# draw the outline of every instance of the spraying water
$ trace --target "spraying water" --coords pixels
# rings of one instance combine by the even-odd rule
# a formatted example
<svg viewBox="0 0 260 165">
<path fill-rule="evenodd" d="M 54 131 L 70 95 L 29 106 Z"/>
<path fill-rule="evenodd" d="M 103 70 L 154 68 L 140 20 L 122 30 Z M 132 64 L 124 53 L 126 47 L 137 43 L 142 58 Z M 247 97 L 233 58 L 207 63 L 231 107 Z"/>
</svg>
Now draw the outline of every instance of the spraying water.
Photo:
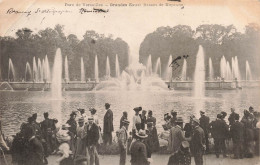
<svg viewBox="0 0 260 165">
<path fill-rule="evenodd" d="M 161 66 L 160 57 L 158 58 L 157 59 L 155 67 L 155 74 L 158 74 L 160 78 L 161 76 Z"/>
<path fill-rule="evenodd" d="M 81 81 L 84 82 L 85 80 L 85 70 L 84 66 L 83 57 L 81 57 Z"/>
<path fill-rule="evenodd" d="M 59 47 L 56 52 L 55 58 L 54 61 L 53 69 L 52 80 L 51 86 L 52 96 L 53 99 L 62 99 L 62 60 L 61 51 Z"/>
<path fill-rule="evenodd" d="M 109 58 L 107 55 L 106 64 L 106 77 L 109 78 L 110 78 L 111 73 L 110 72 L 110 65 Z"/>
<path fill-rule="evenodd" d="M 99 82 L 99 76 L 98 63 L 98 59 L 96 54 L 95 59 L 95 69 L 94 67 L 95 74 L 95 78 L 96 82 Z"/>
<path fill-rule="evenodd" d="M 152 66 L 151 55 L 149 55 L 146 66 L 146 74 L 147 76 L 151 76 L 152 74 Z"/>
<path fill-rule="evenodd" d="M 45 77 L 46 81 L 49 82 L 51 81 L 50 70 L 50 68 L 48 58 L 46 54 L 45 59 L 45 65 L 44 69 Z"/>
<path fill-rule="evenodd" d="M 69 80 L 69 73 L 68 62 L 67 55 L 65 58 L 65 64 L 64 62 L 65 66 L 64 64 L 65 74 L 65 82 L 69 82 L 70 78 Z"/>
<path fill-rule="evenodd" d="M 38 70 L 35 57 L 34 55 L 33 60 L 33 81 L 38 82 Z"/>
<path fill-rule="evenodd" d="M 29 62 L 26 63 L 25 74 L 25 81 L 29 81 L 32 77 L 32 72 Z M 28 76 L 27 77 L 27 75 L 28 75 Z M 28 79 L 28 77 L 29 77 L 29 78 Z"/>
<path fill-rule="evenodd" d="M 166 68 L 166 81 L 171 81 L 172 75 L 172 69 L 173 68 L 169 67 L 172 61 L 172 55 L 170 55 L 169 58 Z"/>
<path fill-rule="evenodd" d="M 220 77 L 226 79 L 226 60 L 224 56 L 222 56 L 220 63 L 220 74 L 221 72 Z"/>
<path fill-rule="evenodd" d="M 209 60 L 209 81 L 213 81 L 214 79 L 214 71 L 212 61 L 210 57 Z"/>
<path fill-rule="evenodd" d="M 187 62 L 185 58 L 184 60 L 182 70 L 181 77 L 182 81 L 186 81 L 187 79 Z"/>
<path fill-rule="evenodd" d="M 247 60 L 246 63 L 246 81 L 250 81 L 253 80 L 250 66 Z"/>
<path fill-rule="evenodd" d="M 116 70 L 115 69 L 116 73 L 116 78 L 120 77 L 120 67 L 118 59 L 118 55 L 116 54 L 115 68 Z"/>
<path fill-rule="evenodd" d="M 235 56 L 234 63 L 234 73 L 235 77 L 238 81 L 241 80 L 240 72 L 239 67 L 238 60 L 237 56 Z"/>
<path fill-rule="evenodd" d="M 8 66 L 8 81 L 10 81 L 10 78 L 12 78 L 15 81 L 15 71 L 14 71 L 14 67 L 11 58 L 9 58 L 9 66 Z M 10 75 L 11 74 L 11 75 Z M 11 77 L 10 77 L 11 76 Z"/>
<path fill-rule="evenodd" d="M 38 58 L 38 81 L 41 82 L 43 81 L 43 79 L 42 72 L 43 74 L 42 69 L 41 60 Z"/>
<path fill-rule="evenodd" d="M 198 99 L 195 104 L 195 114 L 198 118 L 199 114 L 199 111 L 203 109 L 204 105 L 204 101 L 202 99 L 205 95 L 205 70 L 204 55 L 204 51 L 201 45 L 200 44 L 196 59 L 196 63 L 194 77 L 194 88 L 193 90 L 195 99 Z"/>
<path fill-rule="evenodd" d="M 230 64 L 227 60 L 226 71 L 226 80 L 232 80 L 232 73 L 230 65 Z"/>
</svg>

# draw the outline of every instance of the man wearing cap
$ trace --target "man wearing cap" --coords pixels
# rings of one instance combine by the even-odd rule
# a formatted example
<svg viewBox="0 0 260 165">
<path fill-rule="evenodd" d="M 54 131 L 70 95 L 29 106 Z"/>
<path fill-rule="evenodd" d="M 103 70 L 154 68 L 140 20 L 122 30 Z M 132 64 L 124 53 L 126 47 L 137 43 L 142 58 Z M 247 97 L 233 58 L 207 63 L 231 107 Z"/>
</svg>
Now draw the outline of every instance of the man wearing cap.
<svg viewBox="0 0 260 165">
<path fill-rule="evenodd" d="M 87 142 L 87 146 L 88 150 L 87 150 L 90 156 L 90 165 L 96 164 L 94 165 L 99 165 L 99 158 L 96 146 L 98 145 L 99 134 L 99 130 L 98 126 L 94 123 L 94 119 L 93 117 L 89 117 L 88 119 L 88 123 L 89 123 L 87 126 L 87 139 L 86 137 Z"/>
<path fill-rule="evenodd" d="M 231 113 L 228 119 L 230 127 L 235 121 L 235 116 L 238 114 L 236 113 L 234 108 L 231 108 Z"/>
<path fill-rule="evenodd" d="M 49 119 L 49 115 L 48 112 L 46 112 L 42 115 L 44 115 L 44 120 L 40 123 L 41 127 L 42 135 L 43 133 L 43 138 L 45 141 L 45 143 L 43 144 L 45 152 L 45 156 L 49 156 L 49 154 L 50 154 L 55 150 L 54 145 L 53 143 L 52 145 L 53 140 L 52 139 L 53 134 L 55 130 L 55 126 L 53 122 L 53 120 Z"/>
<path fill-rule="evenodd" d="M 239 114 L 235 114 L 234 119 L 235 120 L 232 124 L 230 128 L 230 133 L 233 143 L 234 159 L 244 158 L 243 157 L 243 149 L 244 135 L 245 137 L 244 132 L 245 132 L 244 125 L 242 122 L 239 122 Z"/>
<path fill-rule="evenodd" d="M 211 125 L 211 133 L 214 140 L 215 153 L 217 158 L 219 158 L 219 155 L 222 150 L 223 156 L 223 157 L 227 157 L 226 153 L 225 140 L 227 134 L 229 133 L 227 124 L 222 119 L 222 114 L 218 114 L 216 120 L 211 122 L 210 127 Z"/>
<path fill-rule="evenodd" d="M 136 141 L 133 142 L 130 148 L 131 160 L 130 159 L 131 165 L 149 165 L 149 162 L 147 156 L 147 152 L 146 145 L 144 143 L 144 139 L 147 138 L 145 131 L 140 129 L 138 133 L 136 133 Z"/>
<path fill-rule="evenodd" d="M 206 149 L 206 153 L 210 152 L 209 151 L 209 136 L 208 138 L 209 130 L 209 122 L 210 120 L 208 116 L 206 116 L 204 111 L 200 111 L 200 113 L 201 117 L 199 118 L 200 122 L 200 126 L 203 130 L 205 135 Z"/>
<path fill-rule="evenodd" d="M 126 119 L 122 121 L 122 125 L 123 124 L 121 128 L 118 132 L 118 140 L 119 148 L 120 156 L 120 160 L 119 164 L 121 165 L 125 165 L 126 161 L 126 152 L 128 136 L 127 129 L 128 131 L 129 121 Z"/>
<path fill-rule="evenodd" d="M 181 144 L 180 148 L 177 152 L 170 156 L 168 163 L 168 165 L 191 165 L 191 155 L 189 149 L 189 143 L 187 141 L 183 141 Z"/>
<path fill-rule="evenodd" d="M 200 125 L 200 121 L 198 119 L 194 118 L 192 123 L 194 128 L 191 140 L 192 147 L 191 149 L 194 156 L 195 164 L 196 165 L 203 165 L 203 152 L 204 152 L 206 148 L 205 143 L 205 135 L 203 129 L 198 125 Z"/>
<path fill-rule="evenodd" d="M 182 141 L 185 141 L 184 133 L 182 129 L 183 125 L 183 121 L 182 117 L 178 117 L 176 121 L 176 126 L 175 126 L 170 129 L 170 133 L 168 143 L 169 141 L 168 150 L 172 151 L 170 152 L 173 153 L 174 153 L 179 150 L 179 149 L 181 145 Z"/>
<path fill-rule="evenodd" d="M 105 108 L 107 111 L 104 117 L 103 135 L 104 137 L 103 136 L 104 140 L 104 143 L 105 145 L 110 144 L 111 146 L 112 142 L 112 132 L 114 131 L 113 122 L 113 113 L 111 109 L 110 110 L 110 105 L 109 103 L 105 103 Z"/>
</svg>

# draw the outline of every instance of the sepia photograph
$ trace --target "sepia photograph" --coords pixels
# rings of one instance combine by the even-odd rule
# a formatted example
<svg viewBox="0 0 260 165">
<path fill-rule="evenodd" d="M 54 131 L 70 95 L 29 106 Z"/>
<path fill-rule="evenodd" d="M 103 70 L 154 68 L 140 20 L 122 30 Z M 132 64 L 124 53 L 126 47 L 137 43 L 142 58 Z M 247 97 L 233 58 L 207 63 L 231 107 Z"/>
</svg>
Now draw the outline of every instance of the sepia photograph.
<svg viewBox="0 0 260 165">
<path fill-rule="evenodd" d="M 0 165 L 169 165 L 260 165 L 260 6 L 260 0 L 126 0 L 15 0 L 0 0 Z"/>
</svg>

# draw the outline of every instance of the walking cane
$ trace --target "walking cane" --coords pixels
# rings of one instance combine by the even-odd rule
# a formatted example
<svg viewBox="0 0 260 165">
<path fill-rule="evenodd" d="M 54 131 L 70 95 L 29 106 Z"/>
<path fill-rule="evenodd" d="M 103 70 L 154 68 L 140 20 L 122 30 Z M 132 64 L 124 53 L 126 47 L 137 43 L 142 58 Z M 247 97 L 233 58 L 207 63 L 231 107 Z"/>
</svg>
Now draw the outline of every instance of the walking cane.
<svg viewBox="0 0 260 165">
<path fill-rule="evenodd" d="M 5 164 L 8 165 L 7 160 L 6 161 L 5 155 L 1 147 L 0 148 L 1 152 L 2 152 Z"/>
</svg>

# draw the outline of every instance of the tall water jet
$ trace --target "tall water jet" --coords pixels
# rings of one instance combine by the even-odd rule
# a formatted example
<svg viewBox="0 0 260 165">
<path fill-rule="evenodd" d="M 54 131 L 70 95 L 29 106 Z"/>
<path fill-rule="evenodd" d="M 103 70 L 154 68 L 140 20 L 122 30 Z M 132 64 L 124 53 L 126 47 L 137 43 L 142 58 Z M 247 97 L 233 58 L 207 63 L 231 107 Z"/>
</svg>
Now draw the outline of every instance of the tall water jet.
<svg viewBox="0 0 260 165">
<path fill-rule="evenodd" d="M 64 64 L 65 74 L 65 82 L 69 82 L 69 74 L 68 61 L 67 57 L 66 55 Z"/>
<path fill-rule="evenodd" d="M 226 60 L 224 56 L 222 56 L 220 63 L 220 77 L 226 79 L 226 64 L 227 64 Z"/>
<path fill-rule="evenodd" d="M 185 58 L 184 60 L 182 69 L 181 78 L 182 81 L 186 81 L 187 79 L 187 62 Z"/>
<path fill-rule="evenodd" d="M 62 60 L 61 51 L 59 47 L 56 52 L 56 53 L 53 66 L 52 82 L 51 84 L 52 98 L 55 99 L 61 99 L 62 97 Z"/>
<path fill-rule="evenodd" d="M 109 57 L 107 55 L 106 64 L 106 77 L 109 78 L 111 74 L 110 71 L 110 66 Z"/>
<path fill-rule="evenodd" d="M 33 60 L 33 80 L 34 82 L 38 82 L 38 70 L 35 57 L 34 55 Z"/>
<path fill-rule="evenodd" d="M 115 68 L 116 73 L 115 71 L 116 75 L 117 78 L 120 77 L 120 67 L 118 59 L 118 55 L 116 54 Z"/>
<path fill-rule="evenodd" d="M 230 65 L 230 64 L 227 60 L 226 69 L 226 78 L 224 79 L 228 80 L 232 80 L 232 73 Z"/>
<path fill-rule="evenodd" d="M 85 80 L 85 70 L 84 66 L 83 57 L 81 57 L 81 81 L 84 82 Z"/>
<path fill-rule="evenodd" d="M 152 74 L 152 65 L 151 56 L 150 54 L 147 60 L 146 67 L 146 74 L 147 76 L 151 76 Z"/>
<path fill-rule="evenodd" d="M 32 72 L 29 62 L 26 63 L 25 74 L 25 81 L 27 81 L 31 79 L 32 77 Z M 28 79 L 28 77 L 29 77 L 29 78 Z"/>
<path fill-rule="evenodd" d="M 239 67 L 238 60 L 237 56 L 235 56 L 234 61 L 234 71 L 235 79 L 240 80 L 241 80 Z"/>
<path fill-rule="evenodd" d="M 95 59 L 95 69 L 94 67 L 95 75 L 95 81 L 98 82 L 99 82 L 99 76 L 98 63 L 98 59 L 96 54 Z"/>
<path fill-rule="evenodd" d="M 159 57 L 156 62 L 155 69 L 155 74 L 158 74 L 160 78 L 161 76 L 161 66 L 160 57 Z"/>
<path fill-rule="evenodd" d="M 214 71 L 212 61 L 210 57 L 209 60 L 209 81 L 213 81 L 214 79 Z"/>
<path fill-rule="evenodd" d="M 43 76 L 42 75 L 43 73 L 42 68 L 41 61 L 38 57 L 38 81 L 41 82 L 43 81 Z"/>
<path fill-rule="evenodd" d="M 205 70 L 204 55 L 204 51 L 201 45 L 200 44 L 196 59 L 196 63 L 194 77 L 194 88 L 193 90 L 194 94 L 193 94 L 196 99 L 198 99 L 195 103 L 195 114 L 198 118 L 199 114 L 199 111 L 203 109 L 204 103 L 205 102 L 201 99 L 205 96 Z"/>
<path fill-rule="evenodd" d="M 9 58 L 8 72 L 8 81 L 10 81 L 10 78 L 14 79 L 12 80 L 15 81 L 15 73 L 13 64 L 11 58 Z M 9 76 L 13 76 L 11 77 Z M 10 74 L 11 74 L 12 75 L 10 75 Z"/>
<path fill-rule="evenodd" d="M 170 65 L 172 61 L 172 55 L 170 55 L 168 61 L 166 68 L 166 81 L 171 81 L 172 77 L 172 67 L 171 69 Z"/>
<path fill-rule="evenodd" d="M 254 78 L 252 78 L 252 74 L 250 66 L 247 60 L 246 63 L 246 81 L 250 81 Z"/>
<path fill-rule="evenodd" d="M 44 68 L 45 78 L 47 82 L 50 82 L 51 81 L 50 70 L 50 68 L 48 58 L 46 54 L 45 59 L 45 70 Z"/>
</svg>

